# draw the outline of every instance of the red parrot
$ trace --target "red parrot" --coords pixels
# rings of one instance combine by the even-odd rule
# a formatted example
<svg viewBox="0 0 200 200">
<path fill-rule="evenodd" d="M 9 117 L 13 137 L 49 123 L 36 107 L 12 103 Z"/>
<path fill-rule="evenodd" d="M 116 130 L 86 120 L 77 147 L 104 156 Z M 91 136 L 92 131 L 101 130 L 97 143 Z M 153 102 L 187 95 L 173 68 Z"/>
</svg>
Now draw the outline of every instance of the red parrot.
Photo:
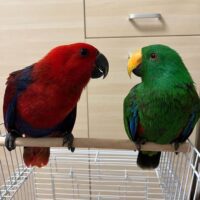
<svg viewBox="0 0 200 200">
<path fill-rule="evenodd" d="M 3 109 L 5 126 L 8 132 L 6 135 L 5 145 L 9 151 L 15 149 L 15 139 L 18 137 L 34 137 L 57 136 L 64 137 L 63 144 L 67 143 L 68 147 L 72 152 L 74 151 L 72 130 L 75 122 L 76 116 L 77 103 L 81 95 L 82 91 L 91 78 L 107 77 L 109 65 L 105 56 L 98 51 L 95 47 L 85 43 L 76 43 L 74 44 L 59 46 L 53 49 L 39 61 L 23 69 L 14 72 L 9 75 L 5 92 Z M 24 161 L 27 166 L 35 166 L 42 167 L 48 163 L 50 152 L 50 148 L 29 147 L 24 147 L 24 151 L 23 155 Z"/>
</svg>

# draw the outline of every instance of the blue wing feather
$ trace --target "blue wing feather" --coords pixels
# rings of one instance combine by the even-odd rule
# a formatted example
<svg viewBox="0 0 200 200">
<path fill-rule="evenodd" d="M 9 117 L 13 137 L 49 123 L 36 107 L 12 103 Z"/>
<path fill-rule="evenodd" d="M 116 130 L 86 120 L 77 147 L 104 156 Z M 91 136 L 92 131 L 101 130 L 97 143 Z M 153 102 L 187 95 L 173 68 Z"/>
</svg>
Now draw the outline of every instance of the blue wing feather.
<svg viewBox="0 0 200 200">
<path fill-rule="evenodd" d="M 135 87 L 133 87 L 127 96 L 124 101 L 124 119 L 125 127 L 127 134 L 131 140 L 135 141 L 137 138 L 137 131 L 139 120 L 138 114 L 138 110 L 137 105 L 135 99 Z"/>
<path fill-rule="evenodd" d="M 17 95 L 19 95 L 19 93 L 25 90 L 28 86 L 29 85 L 32 83 L 32 79 L 31 75 L 32 73 L 33 65 L 32 65 L 30 66 L 29 66 L 23 69 L 20 76 L 19 77 L 17 81 Z"/>
<path fill-rule="evenodd" d="M 132 117 L 129 118 L 129 124 L 131 136 L 132 140 L 134 141 L 136 137 L 137 128 L 138 124 L 138 111 L 136 106 L 133 106 L 132 113 Z"/>
<path fill-rule="evenodd" d="M 196 113 L 195 112 L 191 114 L 188 122 L 186 126 L 179 136 L 176 140 L 176 141 L 180 142 L 184 142 L 189 137 L 193 130 L 196 123 L 197 119 Z"/>
<path fill-rule="evenodd" d="M 16 105 L 17 98 L 16 96 L 14 97 L 13 98 L 9 105 L 5 115 L 5 126 L 9 129 L 14 129 L 15 125 L 15 121 Z"/>
<path fill-rule="evenodd" d="M 33 65 L 30 66 L 25 68 L 26 69 L 20 70 L 11 74 L 10 76 L 13 76 L 16 89 L 15 93 L 12 98 L 8 105 L 7 109 L 5 113 L 5 124 L 8 130 L 9 129 L 15 129 L 16 115 L 16 108 L 18 96 L 20 95 L 20 93 L 24 91 L 32 81 L 31 76 Z M 6 83 L 9 84 L 9 83 L 10 82 Z"/>
</svg>

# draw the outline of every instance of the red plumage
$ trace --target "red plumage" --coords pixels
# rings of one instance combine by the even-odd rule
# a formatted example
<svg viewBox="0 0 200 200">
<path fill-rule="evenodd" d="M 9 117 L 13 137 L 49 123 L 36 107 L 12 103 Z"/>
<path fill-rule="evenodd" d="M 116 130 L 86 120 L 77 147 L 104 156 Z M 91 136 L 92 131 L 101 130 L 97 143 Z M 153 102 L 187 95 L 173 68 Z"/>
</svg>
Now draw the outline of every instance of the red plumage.
<svg viewBox="0 0 200 200">
<path fill-rule="evenodd" d="M 41 128 L 46 128 L 53 127 L 64 119 L 74 107 L 79 99 L 82 91 L 90 79 L 92 70 L 94 66 L 95 59 L 97 54 L 97 50 L 93 47 L 87 45 L 87 48 L 90 48 L 91 56 L 87 59 L 81 58 L 78 50 L 83 44 L 78 45 L 63 46 L 53 49 L 50 53 L 37 63 L 35 64 L 33 69 L 32 78 L 34 81 L 28 88 L 19 98 L 18 108 L 18 112 L 23 119 L 34 127 Z"/>
<path fill-rule="evenodd" d="M 62 130 L 66 119 L 72 111 L 75 108 L 80 97 L 83 89 L 89 81 L 96 66 L 95 62 L 99 53 L 97 49 L 89 44 L 81 43 L 74 44 L 59 46 L 50 51 L 47 55 L 28 69 L 26 73 L 24 69 L 11 73 L 8 79 L 4 100 L 4 118 L 7 130 L 9 131 L 15 128 L 21 135 L 24 133 L 28 136 L 34 136 L 35 132 L 31 133 L 32 129 L 41 130 L 41 134 L 37 132 L 37 136 L 44 136 L 42 131 L 46 131 L 52 129 L 60 124 L 62 125 Z M 25 148 L 24 157 L 26 165 L 32 165 L 43 166 L 48 162 L 49 152 L 49 148 Z M 69 123 L 72 123 L 68 129 L 72 129 L 75 121 L 74 116 L 72 120 L 69 116 Z M 20 122 L 23 121 L 29 129 L 25 129 Z M 48 135 L 54 134 L 54 131 L 48 133 Z M 15 112 L 12 111 L 12 107 L 15 107 Z M 14 126 L 13 123 L 13 116 L 14 118 Z M 18 99 L 15 101 L 12 99 Z M 56 130 L 58 133 L 60 130 Z"/>
</svg>

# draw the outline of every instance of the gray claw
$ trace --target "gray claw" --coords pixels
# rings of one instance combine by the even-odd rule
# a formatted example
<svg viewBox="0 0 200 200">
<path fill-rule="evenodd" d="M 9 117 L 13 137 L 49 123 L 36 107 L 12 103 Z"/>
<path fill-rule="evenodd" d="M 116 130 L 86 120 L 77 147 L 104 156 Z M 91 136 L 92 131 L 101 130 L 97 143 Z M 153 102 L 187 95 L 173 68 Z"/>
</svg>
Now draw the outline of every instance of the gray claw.
<svg viewBox="0 0 200 200">
<path fill-rule="evenodd" d="M 177 150 L 179 149 L 180 145 L 180 143 L 176 142 L 174 144 L 175 154 L 178 154 Z"/>
<path fill-rule="evenodd" d="M 143 138 L 138 138 L 135 142 L 136 147 L 139 152 L 141 149 L 141 145 L 145 144 L 146 142 L 147 141 Z"/>
<path fill-rule="evenodd" d="M 5 142 L 5 146 L 9 152 L 10 151 L 11 151 L 15 149 L 16 147 L 15 142 L 16 138 L 17 137 L 13 135 L 12 132 L 11 133 L 7 133 L 6 135 Z"/>
<path fill-rule="evenodd" d="M 67 133 L 64 135 L 63 142 L 63 146 L 67 146 L 70 151 L 71 149 L 71 152 L 74 152 L 75 151 L 75 147 L 73 146 L 74 136 L 73 137 L 72 133 Z"/>
</svg>

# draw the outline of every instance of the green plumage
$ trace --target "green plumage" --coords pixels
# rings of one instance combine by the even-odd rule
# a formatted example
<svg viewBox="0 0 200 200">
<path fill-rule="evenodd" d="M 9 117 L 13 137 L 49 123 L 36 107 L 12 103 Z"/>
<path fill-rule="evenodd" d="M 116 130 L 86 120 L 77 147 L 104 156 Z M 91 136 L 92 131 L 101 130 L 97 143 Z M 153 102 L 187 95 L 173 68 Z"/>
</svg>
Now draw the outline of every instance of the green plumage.
<svg viewBox="0 0 200 200">
<path fill-rule="evenodd" d="M 144 140 L 162 144 L 167 144 L 173 142 L 183 142 L 189 137 L 200 115 L 200 100 L 195 89 L 193 81 L 179 55 L 172 49 L 163 45 L 153 45 L 142 48 L 142 61 L 138 75 L 141 76 L 142 82 L 131 89 L 124 101 L 124 123 L 126 132 L 131 139 L 135 141 L 139 138 Z M 130 126 L 134 119 L 133 114 L 137 110 L 138 115 L 137 120 L 138 122 L 134 124 L 137 130 L 136 129 L 135 135 L 132 130 L 132 139 L 131 136 L 131 130 Z M 141 152 L 151 157 L 157 153 L 149 152 Z M 144 130 L 141 132 L 137 128 L 139 122 Z M 147 163 L 146 167 L 144 162 L 144 168 L 151 168 L 151 164 Z M 152 57 L 152 52 L 156 58 Z"/>
</svg>

